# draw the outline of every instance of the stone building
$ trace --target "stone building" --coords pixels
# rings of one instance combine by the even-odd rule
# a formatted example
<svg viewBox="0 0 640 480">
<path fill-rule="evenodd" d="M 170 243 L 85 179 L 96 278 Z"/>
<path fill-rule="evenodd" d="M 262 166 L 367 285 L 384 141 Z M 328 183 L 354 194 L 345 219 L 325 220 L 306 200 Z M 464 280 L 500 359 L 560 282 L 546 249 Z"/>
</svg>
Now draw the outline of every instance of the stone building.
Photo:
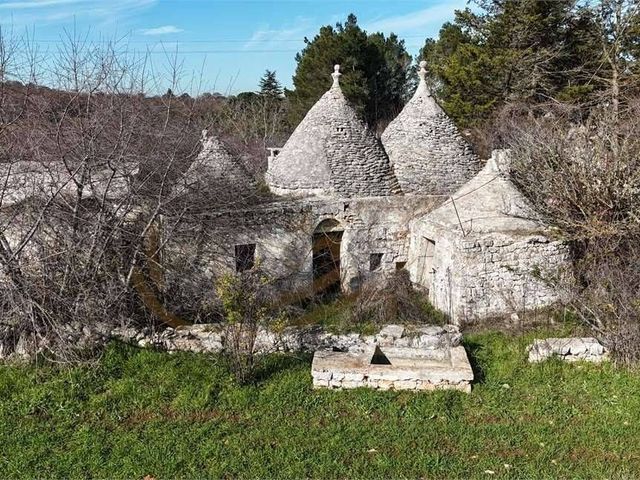
<svg viewBox="0 0 640 480">
<path fill-rule="evenodd" d="M 414 282 L 428 290 L 431 302 L 456 322 L 467 321 L 546 306 L 563 299 L 561 291 L 553 287 L 553 280 L 565 274 L 570 261 L 569 245 L 553 238 L 558 234 L 542 222 L 539 216 L 509 179 L 509 151 L 494 151 L 483 170 L 463 186 L 434 211 L 412 222 L 409 253 L 411 278 Z"/>
<path fill-rule="evenodd" d="M 214 196 L 217 203 L 233 204 L 242 204 L 251 200 L 257 187 L 255 180 L 242 163 L 230 153 L 217 136 L 205 130 L 201 139 L 202 149 L 199 154 L 189 167 L 186 173 L 180 179 L 180 185 L 175 190 L 193 191 L 197 192 L 199 198 Z"/>
<path fill-rule="evenodd" d="M 483 169 L 476 155 L 428 91 L 423 62 L 417 92 L 382 135 L 382 145 L 359 117 L 341 92 L 339 66 L 333 71 L 333 85 L 311 109 L 282 149 L 272 149 L 266 174 L 267 185 L 276 196 L 271 202 L 245 209 L 219 212 L 211 228 L 225 232 L 221 243 L 208 250 L 221 268 L 241 270 L 260 262 L 262 268 L 283 280 L 285 288 L 321 292 L 331 288 L 352 291 L 368 278 L 407 268 L 415 284 L 427 289 L 434 304 L 458 322 L 548 305 L 561 297 L 544 279 L 547 273 L 557 273 L 570 260 L 567 246 L 551 239 L 550 232 L 509 179 L 503 164 L 507 154 L 497 152 Z"/>
<path fill-rule="evenodd" d="M 382 135 L 382 142 L 369 130 L 342 93 L 338 65 L 332 75 L 334 84 L 314 105 L 282 148 L 271 150 L 265 179 L 270 191 L 268 195 L 216 137 L 204 132 L 201 153 L 175 185 L 171 195 L 188 203 L 189 191 L 209 193 L 211 201 L 183 208 L 197 209 L 198 217 L 191 226 L 186 219 L 164 248 L 163 258 L 188 257 L 188 264 L 211 277 L 226 272 L 241 272 L 259 266 L 278 281 L 284 290 L 308 295 L 336 291 L 353 291 L 369 278 L 382 277 L 400 269 L 408 269 L 414 283 L 428 290 L 434 305 L 459 321 L 549 305 L 561 296 L 543 280 L 545 272 L 558 273 L 569 260 L 568 248 L 553 236 L 510 181 L 502 163 L 506 154 L 497 152 L 481 172 L 479 160 L 428 91 L 424 64 L 420 65 L 420 83 L 414 96 Z M 9 184 L 14 205 L 44 189 L 64 189 L 70 182 L 69 173 L 50 170 L 32 175 L 29 164 L 3 174 Z M 127 169 L 117 174 L 118 192 L 128 190 L 136 171 Z M 104 179 L 94 178 L 92 188 L 99 196 Z M 204 230 L 207 240 L 193 240 Z"/>
<path fill-rule="evenodd" d="M 360 118 L 341 91 L 339 66 L 336 66 L 331 87 L 310 110 L 281 149 L 271 149 L 265 180 L 275 197 L 268 202 L 242 209 L 233 209 L 215 214 L 210 221 L 210 228 L 218 233 L 216 245 L 210 245 L 208 251 L 218 270 L 240 270 L 259 262 L 262 269 L 277 277 L 287 289 L 318 292 L 336 290 L 351 291 L 359 287 L 368 277 L 379 276 L 407 267 L 409 222 L 417 216 L 428 213 L 443 200 L 440 196 L 427 194 L 407 196 L 403 194 L 388 157 L 381 143 Z"/>
</svg>

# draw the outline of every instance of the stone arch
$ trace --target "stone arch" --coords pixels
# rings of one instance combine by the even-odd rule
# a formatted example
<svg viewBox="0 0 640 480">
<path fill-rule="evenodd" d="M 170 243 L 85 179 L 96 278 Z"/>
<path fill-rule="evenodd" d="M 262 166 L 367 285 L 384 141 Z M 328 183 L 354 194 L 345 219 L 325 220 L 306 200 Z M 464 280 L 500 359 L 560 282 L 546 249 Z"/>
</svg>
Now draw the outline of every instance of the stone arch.
<svg viewBox="0 0 640 480">
<path fill-rule="evenodd" d="M 340 222 L 333 218 L 328 218 L 321 221 L 314 230 L 312 238 L 312 245 L 313 290 L 315 295 L 329 295 L 341 293 L 341 274 L 340 265 L 341 247 L 344 230 Z"/>
</svg>

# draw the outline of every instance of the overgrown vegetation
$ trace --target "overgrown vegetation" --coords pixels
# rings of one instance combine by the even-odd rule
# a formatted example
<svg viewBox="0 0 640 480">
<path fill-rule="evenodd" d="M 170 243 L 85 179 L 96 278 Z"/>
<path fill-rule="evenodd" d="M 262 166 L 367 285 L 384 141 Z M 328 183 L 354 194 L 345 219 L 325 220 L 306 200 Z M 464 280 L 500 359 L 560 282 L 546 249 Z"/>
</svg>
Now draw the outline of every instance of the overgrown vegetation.
<svg viewBox="0 0 640 480">
<path fill-rule="evenodd" d="M 408 271 L 403 269 L 395 272 L 386 279 L 375 278 L 365 283 L 355 298 L 349 317 L 350 323 L 355 326 L 365 324 L 369 324 L 379 327 L 388 324 L 400 323 L 409 324 L 418 324 L 423 323 L 440 324 L 445 323 L 445 315 L 434 309 L 423 293 L 416 291 L 412 285 Z"/>
<path fill-rule="evenodd" d="M 387 277 L 374 277 L 364 283 L 358 291 L 352 294 L 341 296 L 331 301 L 312 302 L 297 316 L 290 320 L 293 325 L 320 325 L 334 332 L 357 332 L 367 334 L 374 334 L 387 324 L 443 324 L 447 322 L 446 315 L 434 308 L 424 293 L 416 290 L 411 283 L 408 272 L 404 270 L 399 270 Z"/>
<path fill-rule="evenodd" d="M 313 391 L 307 358 L 272 356 L 260 372 L 259 384 L 239 387 L 221 358 L 179 353 L 172 355 L 111 345 L 96 368 L 60 369 L 52 365 L 0 367 L 0 478 L 167 478 L 401 478 L 488 478 L 491 471 L 501 478 L 610 478 L 633 477 L 640 468 L 640 448 L 636 440 L 640 434 L 640 378 L 635 373 L 605 365 L 546 363 L 531 366 L 525 362 L 524 346 L 534 337 L 569 333 L 548 331 L 510 336 L 503 333 L 471 334 L 465 339 L 478 377 L 471 394 L 439 392 Z"/>
<path fill-rule="evenodd" d="M 225 354 L 229 361 L 230 368 L 239 383 L 244 384 L 255 380 L 256 371 L 264 357 L 264 352 L 258 352 L 256 342 L 260 330 L 277 330 L 279 324 L 284 324 L 283 310 L 277 307 L 275 292 L 267 276 L 258 269 L 254 269 L 237 275 L 224 275 L 217 281 L 216 292 L 221 303 L 224 316 L 223 321 L 225 325 Z"/>
<path fill-rule="evenodd" d="M 554 114 L 539 119 L 532 115 L 518 115 L 503 123 L 505 141 L 511 147 L 514 159 L 513 176 L 519 187 L 551 224 L 560 227 L 563 237 L 572 244 L 575 252 L 574 273 L 563 280 L 553 279 L 558 287 L 569 291 L 573 309 L 594 332 L 609 345 L 618 360 L 625 363 L 637 363 L 640 359 L 640 180 L 639 105 L 633 102 L 619 112 L 608 109 L 592 113 L 588 120 L 581 123 L 570 122 L 572 109 L 564 110 L 556 109 Z"/>
<path fill-rule="evenodd" d="M 579 106 L 586 114 L 593 107 L 609 101 L 612 90 L 630 88 L 638 93 L 640 18 L 637 0 L 599 0 L 595 1 L 565 0 L 474 0 L 474 7 L 458 11 L 454 21 L 444 24 L 436 40 L 428 39 L 420 55 L 428 61 L 435 90 L 445 110 L 462 126 L 484 127 L 484 123 L 506 104 L 551 105 L 561 102 Z"/>
</svg>

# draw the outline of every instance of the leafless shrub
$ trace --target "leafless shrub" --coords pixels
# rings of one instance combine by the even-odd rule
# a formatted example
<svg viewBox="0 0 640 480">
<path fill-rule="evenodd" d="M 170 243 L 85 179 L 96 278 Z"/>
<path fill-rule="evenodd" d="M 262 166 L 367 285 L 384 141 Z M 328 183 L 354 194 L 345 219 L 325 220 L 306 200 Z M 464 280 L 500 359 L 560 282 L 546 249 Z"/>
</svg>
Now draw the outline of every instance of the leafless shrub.
<svg viewBox="0 0 640 480">
<path fill-rule="evenodd" d="M 593 111 L 587 120 L 577 123 L 568 115 L 528 115 L 502 125 L 505 142 L 513 150 L 513 175 L 516 182 L 529 199 L 548 220 L 559 227 L 568 241 L 572 243 L 576 255 L 574 283 L 568 287 L 574 294 L 573 307 L 580 318 L 590 326 L 611 348 L 620 361 L 631 364 L 640 360 L 640 218 L 640 127 L 638 102 L 630 101 L 623 117 L 617 111 L 614 119 L 607 108 Z"/>
<path fill-rule="evenodd" d="M 162 260 L 164 246 L 186 220 L 196 224 L 205 203 L 208 209 L 223 208 L 223 202 L 200 199 L 191 191 L 177 193 L 175 186 L 184 177 L 199 150 L 203 119 L 196 100 L 184 95 L 149 96 L 147 89 L 180 91 L 179 63 L 170 58 L 166 84 L 150 67 L 148 57 L 127 54 L 114 43 L 91 43 L 70 34 L 53 59 L 44 62 L 28 48 L 28 39 L 0 36 L 0 285 L 0 355 L 46 353 L 61 361 L 78 361 L 94 347 L 95 340 L 108 335 L 112 328 L 132 321 L 177 324 L 183 322 L 171 301 L 166 283 L 167 269 Z M 38 65 L 47 65 L 46 81 L 57 88 L 40 87 Z M 174 279 L 192 267 L 185 262 L 170 265 Z M 209 277 L 208 291 L 213 290 L 213 279 Z"/>
<path fill-rule="evenodd" d="M 443 315 L 432 307 L 423 295 L 413 289 L 407 270 L 402 269 L 395 272 L 391 276 L 381 277 L 373 277 L 365 282 L 358 292 L 350 314 L 349 322 L 355 325 L 365 325 L 369 324 L 378 325 L 404 323 L 408 324 L 431 323 L 443 323 L 445 319 Z"/>
</svg>

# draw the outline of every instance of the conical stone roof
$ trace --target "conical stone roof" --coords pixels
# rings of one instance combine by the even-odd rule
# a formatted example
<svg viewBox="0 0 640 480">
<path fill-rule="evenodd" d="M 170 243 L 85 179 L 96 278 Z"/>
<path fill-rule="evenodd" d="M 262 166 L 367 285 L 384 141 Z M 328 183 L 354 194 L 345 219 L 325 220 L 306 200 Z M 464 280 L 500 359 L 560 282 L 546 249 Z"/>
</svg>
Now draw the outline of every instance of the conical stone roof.
<svg viewBox="0 0 640 480">
<path fill-rule="evenodd" d="M 450 194 L 467 181 L 481 168 L 479 160 L 469 145 L 459 132 L 456 126 L 437 103 L 426 84 L 426 61 L 420 64 L 420 82 L 414 95 L 401 112 L 388 126 L 382 136 L 382 142 L 392 164 L 397 178 L 404 193 L 425 194 Z"/>
<path fill-rule="evenodd" d="M 201 141 L 203 148 L 184 176 L 184 185 L 188 191 L 196 192 L 212 200 L 227 203 L 242 203 L 256 195 L 257 187 L 255 180 L 238 159 L 234 158 L 217 136 L 204 129 Z"/>
<path fill-rule="evenodd" d="M 273 193 L 282 194 L 353 197 L 384 196 L 400 193 L 400 189 L 387 156 L 379 141 L 358 116 L 343 94 L 339 82 L 339 67 L 337 64 L 333 76 L 333 85 L 310 110 L 291 136 L 278 155 L 271 159 L 266 178 L 268 184 Z"/>
<path fill-rule="evenodd" d="M 505 150 L 496 150 L 481 171 L 455 193 L 441 206 L 425 216 L 420 221 L 430 223 L 440 228 L 457 231 L 462 235 L 502 232 L 526 233 L 542 231 L 546 226 L 539 215 L 520 191 L 512 182 L 509 175 L 510 163 L 510 152 Z"/>
</svg>

